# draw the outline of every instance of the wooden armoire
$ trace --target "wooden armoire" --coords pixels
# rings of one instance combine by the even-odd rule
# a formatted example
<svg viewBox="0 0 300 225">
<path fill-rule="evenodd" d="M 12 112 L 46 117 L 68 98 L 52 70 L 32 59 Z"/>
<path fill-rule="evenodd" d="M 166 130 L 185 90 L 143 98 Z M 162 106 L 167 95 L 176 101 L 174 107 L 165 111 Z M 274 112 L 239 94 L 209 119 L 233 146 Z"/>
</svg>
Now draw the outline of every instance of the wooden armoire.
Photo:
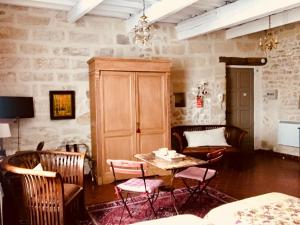
<svg viewBox="0 0 300 225">
<path fill-rule="evenodd" d="M 92 149 L 93 157 L 96 161 L 96 169 L 97 183 L 102 184 L 112 182 L 112 175 L 106 163 L 106 159 L 122 159 L 135 160 L 134 155 L 138 153 L 147 153 L 162 147 L 170 147 L 170 93 L 169 89 L 170 77 L 170 62 L 159 60 L 111 58 L 94 57 L 88 61 L 89 67 L 90 100 L 91 114 Z"/>
</svg>

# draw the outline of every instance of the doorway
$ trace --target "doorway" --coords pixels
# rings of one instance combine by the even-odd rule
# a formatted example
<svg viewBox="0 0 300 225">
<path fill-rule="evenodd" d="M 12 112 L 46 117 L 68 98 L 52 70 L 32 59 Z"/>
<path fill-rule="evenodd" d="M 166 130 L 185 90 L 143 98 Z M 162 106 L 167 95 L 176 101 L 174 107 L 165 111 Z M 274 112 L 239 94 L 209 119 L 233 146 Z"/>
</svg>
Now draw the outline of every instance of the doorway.
<svg viewBox="0 0 300 225">
<path fill-rule="evenodd" d="M 244 151 L 254 151 L 254 68 L 239 68 L 227 67 L 226 70 L 226 121 L 227 125 L 231 125 L 239 127 L 242 129 L 247 131 L 248 133 L 244 138 L 241 149 Z"/>
</svg>

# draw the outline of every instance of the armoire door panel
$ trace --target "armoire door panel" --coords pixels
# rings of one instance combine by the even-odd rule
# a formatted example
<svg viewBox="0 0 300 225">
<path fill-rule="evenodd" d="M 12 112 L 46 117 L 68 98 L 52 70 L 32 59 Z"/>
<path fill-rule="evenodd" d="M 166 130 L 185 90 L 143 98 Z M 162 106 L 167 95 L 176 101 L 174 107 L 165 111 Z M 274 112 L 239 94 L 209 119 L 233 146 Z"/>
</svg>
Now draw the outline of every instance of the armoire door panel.
<svg viewBox="0 0 300 225">
<path fill-rule="evenodd" d="M 167 147 L 167 146 L 164 135 L 163 133 L 154 134 L 156 133 L 151 133 L 149 134 L 140 134 L 138 138 L 139 140 L 139 147 L 140 153 L 148 153 L 158 149 L 159 148 L 163 147 Z"/>
<path fill-rule="evenodd" d="M 165 125 L 164 120 L 165 122 L 165 112 L 166 108 L 165 97 L 165 92 L 164 88 L 165 86 L 164 73 L 155 73 L 146 72 L 142 73 L 137 73 L 137 89 L 138 97 L 137 103 L 138 105 L 137 110 L 139 125 L 141 130 L 163 130 Z"/>
<path fill-rule="evenodd" d="M 103 100 L 102 106 L 104 121 L 104 133 L 115 132 L 132 132 L 133 129 L 135 108 L 134 103 L 135 96 L 134 94 L 133 73 L 127 72 L 121 72 L 103 71 L 101 74 L 101 81 L 103 93 L 102 92 Z"/>
<path fill-rule="evenodd" d="M 103 167 L 102 171 L 105 172 L 101 175 L 103 176 L 103 180 L 112 181 L 112 175 L 110 170 L 106 163 L 107 158 L 108 159 L 123 159 L 132 160 L 135 153 L 134 151 L 135 147 L 135 141 L 136 143 L 134 136 L 116 136 L 114 137 L 106 137 L 105 136 L 102 150 L 103 148 L 103 161 L 102 163 Z"/>
<path fill-rule="evenodd" d="M 163 133 L 151 133 L 147 134 L 142 134 L 138 135 L 139 151 L 141 153 L 149 153 L 162 147 L 168 147 L 168 144 L 165 138 L 165 134 Z M 170 171 L 163 170 L 158 168 L 154 166 L 148 165 L 147 175 L 149 176 L 156 175 L 164 176 L 166 175 L 170 175 Z"/>
</svg>

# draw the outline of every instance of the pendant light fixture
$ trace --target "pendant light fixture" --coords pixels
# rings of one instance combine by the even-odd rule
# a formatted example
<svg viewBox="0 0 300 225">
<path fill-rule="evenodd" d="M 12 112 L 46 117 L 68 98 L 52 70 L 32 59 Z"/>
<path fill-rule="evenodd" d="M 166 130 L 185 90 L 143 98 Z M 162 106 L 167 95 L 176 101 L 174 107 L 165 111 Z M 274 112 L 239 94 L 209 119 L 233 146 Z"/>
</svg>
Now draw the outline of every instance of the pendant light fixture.
<svg viewBox="0 0 300 225">
<path fill-rule="evenodd" d="M 134 42 L 139 48 L 143 49 L 149 47 L 150 47 L 151 43 L 150 42 L 152 37 L 151 36 L 151 30 L 152 26 L 150 25 L 148 21 L 148 17 L 145 14 L 145 0 L 143 0 L 143 14 L 139 19 L 138 23 L 133 29 L 134 36 L 133 38 Z"/>
<path fill-rule="evenodd" d="M 263 38 L 260 38 L 259 46 L 262 51 L 266 54 L 274 49 L 276 49 L 278 45 L 278 41 L 276 37 L 274 36 L 272 32 L 270 32 L 271 26 L 271 16 L 268 17 L 269 21 L 269 28 L 266 32 L 265 30 L 265 34 Z"/>
</svg>

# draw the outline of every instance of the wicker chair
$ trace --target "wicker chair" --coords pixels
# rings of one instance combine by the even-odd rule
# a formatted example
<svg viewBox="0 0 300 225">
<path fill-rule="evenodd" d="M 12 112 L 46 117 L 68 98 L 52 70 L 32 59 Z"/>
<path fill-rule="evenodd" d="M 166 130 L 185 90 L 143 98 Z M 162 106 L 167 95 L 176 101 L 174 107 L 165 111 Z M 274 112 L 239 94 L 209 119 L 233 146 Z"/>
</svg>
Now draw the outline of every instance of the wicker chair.
<svg viewBox="0 0 300 225">
<path fill-rule="evenodd" d="M 23 192 L 23 197 L 26 214 L 26 224 L 35 225 L 60 225 L 72 223 L 74 222 L 71 220 L 75 218 L 74 210 L 84 210 L 83 181 L 83 171 L 84 153 L 65 152 L 55 151 L 24 151 L 7 157 L 2 163 L 3 169 L 11 173 L 21 175 L 21 179 Z M 40 162 L 42 170 L 35 169 Z M 83 214 L 84 212 L 79 213 L 77 211 L 76 215 Z"/>
</svg>

